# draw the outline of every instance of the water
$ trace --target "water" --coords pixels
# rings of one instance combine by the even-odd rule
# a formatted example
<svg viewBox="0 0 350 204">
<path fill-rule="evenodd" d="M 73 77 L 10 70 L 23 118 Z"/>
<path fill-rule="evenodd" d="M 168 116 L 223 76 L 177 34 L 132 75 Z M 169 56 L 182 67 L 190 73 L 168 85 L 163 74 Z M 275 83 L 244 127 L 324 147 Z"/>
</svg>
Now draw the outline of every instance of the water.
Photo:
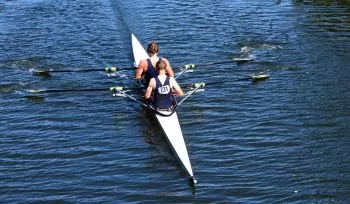
<svg viewBox="0 0 350 204">
<path fill-rule="evenodd" d="M 207 1 L 118 1 L 73 1 L 14 0 L 0 2 L 0 115 L 0 200 L 5 203 L 57 202 L 71 203 L 114 203 L 118 202 L 171 203 L 350 203 L 350 186 L 349 164 L 350 88 L 349 66 L 350 54 L 350 6 L 348 1 Z M 41 77 L 30 74 L 28 70 L 104 68 L 113 65 L 127 68 L 133 65 L 130 38 L 132 31 L 145 46 L 150 40 L 157 40 L 161 46 L 161 54 L 169 59 L 173 67 L 191 63 L 199 64 L 225 61 L 238 56 L 256 57 L 255 62 L 240 64 L 223 64 L 199 67 L 193 72 L 182 75 L 177 81 L 181 84 L 204 82 L 209 84 L 205 90 L 195 94 L 182 104 L 178 113 L 198 185 L 194 189 L 186 182 L 185 174 L 174 157 L 160 131 L 141 106 L 122 97 L 112 97 L 108 91 L 36 94 L 32 99 L 22 90 L 47 88 L 52 89 L 97 88 L 119 85 L 130 85 L 130 81 L 120 77 L 109 77 L 103 72 L 71 73 L 58 73 L 50 77 Z M 270 78 L 264 82 L 235 81 L 253 74 L 269 74 Z M 125 70 L 123 74 L 132 75 L 132 70 Z M 226 83 L 210 84 L 219 80 Z"/>
</svg>

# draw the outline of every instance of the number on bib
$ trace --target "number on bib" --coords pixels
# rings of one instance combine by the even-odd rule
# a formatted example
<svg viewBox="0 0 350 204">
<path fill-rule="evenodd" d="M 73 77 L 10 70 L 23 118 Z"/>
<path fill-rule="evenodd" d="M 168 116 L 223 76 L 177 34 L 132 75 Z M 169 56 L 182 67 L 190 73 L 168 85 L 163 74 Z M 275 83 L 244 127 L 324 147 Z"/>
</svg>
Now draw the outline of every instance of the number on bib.
<svg viewBox="0 0 350 204">
<path fill-rule="evenodd" d="M 170 91 L 170 86 L 168 85 L 164 85 L 166 86 L 162 86 L 158 88 L 158 93 L 161 94 L 168 94 Z"/>
</svg>

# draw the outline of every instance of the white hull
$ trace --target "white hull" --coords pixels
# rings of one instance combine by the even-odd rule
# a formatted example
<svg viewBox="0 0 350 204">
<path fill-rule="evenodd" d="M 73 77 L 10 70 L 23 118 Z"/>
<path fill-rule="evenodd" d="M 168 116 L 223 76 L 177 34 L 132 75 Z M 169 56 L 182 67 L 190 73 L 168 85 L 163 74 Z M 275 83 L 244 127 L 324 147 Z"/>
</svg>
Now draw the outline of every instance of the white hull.
<svg viewBox="0 0 350 204">
<path fill-rule="evenodd" d="M 140 61 L 146 59 L 150 58 L 149 57 L 147 53 L 141 44 L 134 35 L 133 33 L 131 36 L 131 37 L 133 52 L 135 66 L 137 67 Z"/>
<path fill-rule="evenodd" d="M 165 116 L 155 113 L 158 122 L 161 127 L 170 146 L 180 162 L 183 166 L 187 173 L 192 179 L 193 177 L 193 173 L 191 164 L 189 159 L 188 152 L 186 146 L 181 129 L 176 112 L 175 112 L 170 116 Z M 164 111 L 158 111 L 163 114 L 168 114 L 172 112 Z"/>
<path fill-rule="evenodd" d="M 193 173 L 186 146 L 176 112 L 169 116 L 165 116 L 155 113 L 155 115 L 160 126 L 163 131 L 168 142 L 174 153 L 182 165 L 193 182 L 196 182 L 193 178 Z M 142 59 L 148 59 L 149 57 L 147 53 L 141 44 L 133 34 L 131 36 L 133 52 L 136 67 Z M 162 114 L 166 115 L 171 112 L 165 111 L 158 111 Z"/>
</svg>

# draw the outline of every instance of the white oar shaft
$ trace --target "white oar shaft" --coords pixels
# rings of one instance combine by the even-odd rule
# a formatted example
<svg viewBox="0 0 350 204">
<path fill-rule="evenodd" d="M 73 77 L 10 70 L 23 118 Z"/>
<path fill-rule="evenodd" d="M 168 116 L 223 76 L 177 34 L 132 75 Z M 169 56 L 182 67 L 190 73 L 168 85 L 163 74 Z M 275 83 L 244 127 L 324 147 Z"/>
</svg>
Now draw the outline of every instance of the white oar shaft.
<svg viewBox="0 0 350 204">
<path fill-rule="evenodd" d="M 196 88 L 190 92 L 190 93 L 185 96 L 187 97 L 185 97 L 177 104 L 177 108 L 178 107 L 189 97 L 200 88 L 204 86 L 205 85 L 203 82 L 202 84 L 198 84 L 198 86 L 196 86 Z"/>
</svg>

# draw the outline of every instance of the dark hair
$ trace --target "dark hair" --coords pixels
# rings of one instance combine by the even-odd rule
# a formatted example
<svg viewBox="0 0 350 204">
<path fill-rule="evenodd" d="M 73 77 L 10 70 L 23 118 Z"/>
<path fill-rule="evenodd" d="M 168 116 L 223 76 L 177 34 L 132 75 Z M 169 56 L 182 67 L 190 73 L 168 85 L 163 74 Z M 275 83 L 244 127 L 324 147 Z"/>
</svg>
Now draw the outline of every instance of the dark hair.
<svg viewBox="0 0 350 204">
<path fill-rule="evenodd" d="M 152 41 L 152 42 L 148 44 L 147 51 L 149 53 L 153 54 L 158 53 L 160 49 L 158 43 L 156 41 Z"/>
<path fill-rule="evenodd" d="M 163 60 L 162 59 L 160 60 L 156 63 L 156 67 L 158 71 L 159 70 L 166 69 L 167 65 L 167 63 Z"/>
</svg>

